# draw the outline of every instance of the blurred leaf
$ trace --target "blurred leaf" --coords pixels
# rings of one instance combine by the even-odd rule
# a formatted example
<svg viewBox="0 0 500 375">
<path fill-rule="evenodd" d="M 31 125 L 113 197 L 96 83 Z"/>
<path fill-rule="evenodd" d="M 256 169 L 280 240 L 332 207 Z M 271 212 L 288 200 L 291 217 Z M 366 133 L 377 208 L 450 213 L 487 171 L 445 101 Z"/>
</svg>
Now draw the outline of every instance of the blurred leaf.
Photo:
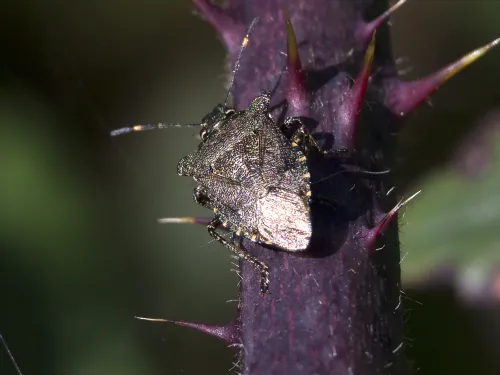
<svg viewBox="0 0 500 375">
<path fill-rule="evenodd" d="M 89 236 L 91 210 L 89 204 L 90 196 L 85 190 L 81 173 L 71 169 L 71 155 L 63 157 L 58 134 L 53 134 L 53 125 L 55 121 L 44 106 L 28 95 L 12 92 L 8 94 L 0 94 L 1 105 L 0 110 L 0 167 L 2 173 L 2 183 L 0 189 L 0 206 L 2 213 L 0 221 L 0 233 L 4 240 L 17 244 L 15 253 L 11 254 L 29 263 L 34 270 L 40 271 L 50 278 L 56 278 L 67 272 L 71 275 L 78 271 L 87 252 L 74 250 L 75 245 L 79 246 L 89 242 L 85 238 Z M 13 247 L 5 247 L 1 251 L 10 251 Z M 21 253 L 18 249 L 25 249 L 26 253 Z"/>
<path fill-rule="evenodd" d="M 412 190 L 422 190 L 421 195 L 410 205 L 401 221 L 401 231 L 402 253 L 409 253 L 402 264 L 403 276 L 406 282 L 418 281 L 426 277 L 439 266 L 450 265 L 460 268 L 482 265 L 498 265 L 500 261 L 500 147 L 500 141 L 497 136 L 493 150 L 491 163 L 488 168 L 479 178 L 467 179 L 461 176 L 454 170 L 440 170 L 429 176 Z"/>
</svg>

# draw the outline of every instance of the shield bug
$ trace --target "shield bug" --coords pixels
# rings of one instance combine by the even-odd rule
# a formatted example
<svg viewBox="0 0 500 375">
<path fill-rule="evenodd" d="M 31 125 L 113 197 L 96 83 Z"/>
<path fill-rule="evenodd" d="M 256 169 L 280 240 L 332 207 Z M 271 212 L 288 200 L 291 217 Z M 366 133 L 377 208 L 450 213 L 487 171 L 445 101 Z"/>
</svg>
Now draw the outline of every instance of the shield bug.
<svg viewBox="0 0 500 375">
<path fill-rule="evenodd" d="M 266 244 L 285 251 L 295 252 L 304 250 L 308 247 L 312 231 L 310 212 L 310 177 L 306 161 L 306 149 L 315 143 L 298 118 L 286 118 L 282 128 L 273 120 L 269 111 L 271 98 L 269 93 L 264 92 L 252 100 L 247 109 L 239 111 L 226 105 L 217 105 L 199 124 L 183 125 L 142 125 L 114 130 L 111 134 L 115 135 L 144 130 L 188 126 L 200 126 L 200 143 L 195 151 L 180 160 L 177 167 L 178 175 L 191 176 L 198 184 L 194 191 L 194 198 L 197 203 L 214 211 L 214 216 L 207 226 L 209 234 L 236 255 L 257 267 L 261 274 L 260 294 L 265 294 L 268 288 L 268 267 L 232 241 L 226 240 L 216 229 L 223 226 L 235 236 L 247 238 L 257 243 Z M 243 41 L 235 66 L 226 102 L 233 84 L 243 51 L 248 43 L 250 32 L 256 21 L 254 19 Z M 292 127 L 298 128 L 289 139 L 282 129 Z"/>
</svg>

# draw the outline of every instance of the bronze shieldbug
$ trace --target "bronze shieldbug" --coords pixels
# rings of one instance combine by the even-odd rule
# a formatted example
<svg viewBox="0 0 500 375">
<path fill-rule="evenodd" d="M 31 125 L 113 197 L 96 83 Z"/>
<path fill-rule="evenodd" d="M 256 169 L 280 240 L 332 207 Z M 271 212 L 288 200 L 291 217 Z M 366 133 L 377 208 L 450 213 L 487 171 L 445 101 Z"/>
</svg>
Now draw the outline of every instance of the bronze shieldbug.
<svg viewBox="0 0 500 375">
<path fill-rule="evenodd" d="M 140 125 L 115 130 L 110 134 L 117 135 L 137 131 L 172 127 L 201 126 L 200 136 L 201 140 L 197 150 L 180 160 L 177 167 L 178 175 L 191 176 L 198 184 L 193 196 L 197 203 L 214 211 L 214 217 L 208 225 L 209 234 L 239 257 L 250 262 L 260 269 L 261 275 L 260 291 L 263 295 L 268 289 L 268 266 L 219 234 L 216 229 L 222 225 L 234 235 L 272 246 L 282 250 L 294 252 L 305 250 L 309 244 L 312 232 L 310 212 L 310 178 L 305 151 L 314 142 L 298 118 L 286 118 L 281 128 L 269 114 L 270 93 L 263 93 L 253 99 L 247 109 L 239 111 L 224 105 L 218 105 L 202 119 L 201 124 L 183 125 Z M 255 19 L 243 41 L 233 74 L 233 81 L 244 49 L 248 42 L 249 34 Z M 299 125 L 290 140 L 282 129 Z"/>
<path fill-rule="evenodd" d="M 270 94 L 263 94 L 254 99 L 246 110 L 237 112 L 230 108 L 216 107 L 215 112 L 223 113 L 225 117 L 213 116 L 206 117 L 202 125 L 201 135 L 202 141 L 196 151 L 182 159 L 178 165 L 178 173 L 182 176 L 192 176 L 199 185 L 194 196 L 197 202 L 213 209 L 221 224 L 237 235 L 242 235 L 254 241 L 271 245 L 287 251 L 303 251 L 308 245 L 312 231 L 309 210 L 310 187 L 305 154 L 299 149 L 299 145 L 288 140 L 269 114 Z"/>
</svg>

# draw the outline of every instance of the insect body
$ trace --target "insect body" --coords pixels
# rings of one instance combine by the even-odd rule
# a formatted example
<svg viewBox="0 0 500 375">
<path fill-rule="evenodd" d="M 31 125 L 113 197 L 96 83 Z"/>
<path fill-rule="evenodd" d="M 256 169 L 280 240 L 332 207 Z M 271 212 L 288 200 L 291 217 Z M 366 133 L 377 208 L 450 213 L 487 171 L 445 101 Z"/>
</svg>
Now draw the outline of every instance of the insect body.
<svg viewBox="0 0 500 375">
<path fill-rule="evenodd" d="M 302 250 L 307 247 L 311 233 L 311 224 L 309 214 L 309 176 L 307 171 L 306 158 L 296 144 L 294 148 L 269 115 L 268 108 L 270 99 L 268 93 L 254 98 L 247 110 L 239 112 L 221 107 L 216 107 L 215 111 L 223 113 L 225 117 L 211 116 L 204 118 L 201 131 L 202 141 L 196 151 L 182 159 L 178 165 L 178 174 L 184 176 L 192 176 L 199 184 L 195 194 L 196 201 L 205 206 L 212 208 L 224 226 L 255 241 L 274 245 L 284 250 L 293 251 Z"/>
<path fill-rule="evenodd" d="M 238 236 L 243 236 L 255 242 L 268 244 L 287 251 L 298 251 L 306 249 L 309 243 L 312 231 L 309 208 L 310 186 L 306 158 L 299 146 L 301 129 L 291 142 L 270 116 L 268 109 L 270 97 L 267 93 L 254 98 L 248 109 L 238 112 L 231 108 L 217 106 L 212 113 L 202 120 L 201 142 L 196 151 L 182 159 L 178 165 L 178 173 L 183 176 L 192 176 L 200 185 L 195 189 L 194 198 L 198 203 L 213 210 L 215 215 L 209 226 L 209 234 L 239 256 L 258 266 L 262 274 L 261 290 L 263 294 L 267 288 L 267 267 L 259 261 L 227 241 L 214 230 L 222 225 Z"/>
<path fill-rule="evenodd" d="M 181 159 L 177 168 L 179 176 L 192 176 L 198 185 L 194 192 L 194 198 L 197 203 L 214 211 L 214 217 L 208 225 L 209 234 L 239 257 L 250 262 L 261 270 L 261 295 L 268 290 L 268 266 L 220 235 L 216 230 L 220 226 L 227 228 L 234 236 L 245 237 L 255 242 L 267 244 L 282 250 L 294 252 L 305 250 L 310 242 L 312 229 L 310 213 L 310 184 L 305 152 L 314 142 L 298 119 L 289 117 L 284 122 L 284 127 L 299 125 L 291 138 L 287 138 L 282 128 L 276 124 L 269 113 L 270 94 L 264 93 L 254 98 L 246 110 L 240 111 L 221 105 L 216 106 L 213 111 L 203 118 L 201 124 L 183 125 L 142 125 L 114 130 L 112 136 L 137 131 L 178 126 L 201 126 L 201 142 L 196 151 Z M 236 72 L 242 52 L 248 41 L 248 33 L 244 40 L 235 67 Z M 256 23 L 255 19 L 250 28 Z"/>
</svg>

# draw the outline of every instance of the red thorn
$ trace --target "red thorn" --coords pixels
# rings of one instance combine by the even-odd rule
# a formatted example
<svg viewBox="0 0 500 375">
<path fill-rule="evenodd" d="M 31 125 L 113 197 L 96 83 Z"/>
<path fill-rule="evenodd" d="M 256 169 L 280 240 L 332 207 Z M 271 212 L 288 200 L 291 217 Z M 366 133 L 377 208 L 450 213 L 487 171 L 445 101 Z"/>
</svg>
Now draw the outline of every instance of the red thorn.
<svg viewBox="0 0 500 375">
<path fill-rule="evenodd" d="M 287 37 L 287 79 L 285 93 L 289 107 L 289 116 L 308 116 L 308 101 L 304 81 L 300 57 L 296 40 L 296 36 L 292 24 L 286 11 L 283 11 L 286 23 Z"/>
<path fill-rule="evenodd" d="M 361 109 L 371 72 L 371 67 L 373 59 L 375 47 L 375 32 L 365 54 L 363 66 L 353 85 L 347 93 L 345 98 L 337 112 L 337 119 L 339 127 L 338 142 L 338 146 L 342 148 L 354 148 L 354 137 L 358 115 Z"/>
<path fill-rule="evenodd" d="M 196 224 L 204 226 L 206 226 L 211 222 L 212 218 L 196 217 L 169 217 L 167 218 L 163 218 L 157 219 L 157 222 L 161 224 Z M 219 229 L 222 231 L 229 231 L 228 228 L 222 227 Z"/>
<path fill-rule="evenodd" d="M 230 323 L 226 325 L 214 325 L 171 320 L 167 319 L 157 318 L 153 318 L 135 317 L 136 319 L 148 321 L 157 322 L 170 323 L 185 327 L 192 328 L 206 334 L 210 335 L 219 339 L 225 342 L 230 345 L 239 344 L 239 327 L 233 323 Z"/>
<path fill-rule="evenodd" d="M 359 25 L 356 31 L 356 38 L 360 44 L 365 45 L 369 42 L 373 34 L 378 27 L 389 18 L 391 14 L 401 7 L 408 0 L 400 0 L 385 12 L 381 15 L 375 19 L 371 21 L 366 23 L 364 22 Z"/>
<path fill-rule="evenodd" d="M 499 38 L 467 54 L 455 62 L 450 64 L 437 72 L 419 80 L 411 82 L 403 82 L 396 79 L 392 79 L 388 81 L 386 95 L 384 104 L 393 113 L 400 116 L 404 116 L 417 107 L 444 83 L 460 71 L 474 62 L 495 46 L 500 43 L 500 38 Z"/>
<path fill-rule="evenodd" d="M 302 72 L 301 71 L 301 64 L 300 57 L 296 40 L 296 37 L 293 26 L 287 12 L 284 11 L 287 33 L 287 60 L 288 68 L 298 73 Z"/>
<path fill-rule="evenodd" d="M 230 55 L 236 55 L 239 49 L 241 41 L 245 33 L 244 26 L 237 23 L 219 7 L 211 3 L 210 0 L 192 0 L 194 5 L 204 20 L 208 22 L 212 26 L 222 39 Z"/>
<path fill-rule="evenodd" d="M 170 217 L 168 218 L 163 218 L 157 219 L 157 222 L 163 224 L 171 224 L 169 223 L 178 224 L 196 224 L 203 225 L 205 226 L 209 224 L 212 219 L 211 218 L 195 217 Z"/>
<path fill-rule="evenodd" d="M 377 218 L 378 223 L 372 228 L 368 230 L 366 236 L 364 237 L 370 249 L 373 249 L 375 242 L 379 235 L 383 233 L 391 221 L 396 215 L 401 208 L 418 195 L 422 191 L 418 191 L 410 197 L 406 199 L 401 199 L 396 205 L 389 213 L 380 215 Z"/>
</svg>

